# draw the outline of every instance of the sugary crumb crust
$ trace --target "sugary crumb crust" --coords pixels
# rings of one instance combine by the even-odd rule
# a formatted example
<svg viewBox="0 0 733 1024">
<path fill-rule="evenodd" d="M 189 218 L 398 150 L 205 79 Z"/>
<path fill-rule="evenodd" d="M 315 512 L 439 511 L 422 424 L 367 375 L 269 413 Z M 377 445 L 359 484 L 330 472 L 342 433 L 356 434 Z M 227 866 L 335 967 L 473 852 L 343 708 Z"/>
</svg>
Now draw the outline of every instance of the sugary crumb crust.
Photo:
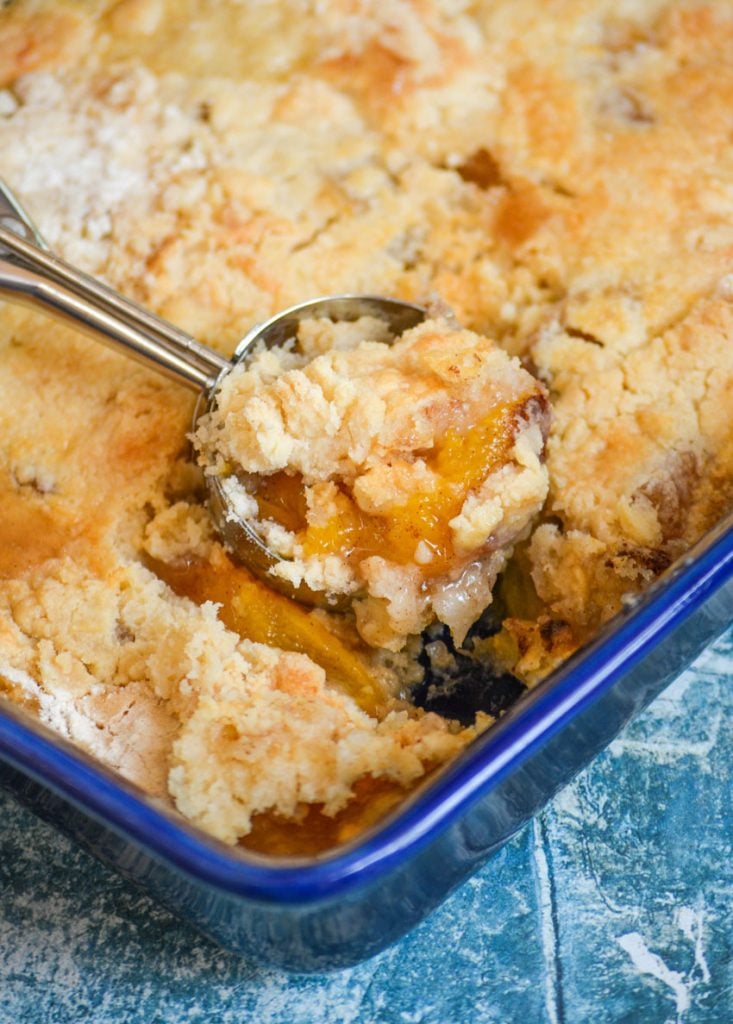
<svg viewBox="0 0 733 1024">
<path fill-rule="evenodd" d="M 54 249 L 228 354 L 251 324 L 309 296 L 352 291 L 445 301 L 462 325 L 522 357 L 548 387 L 555 414 L 547 454 L 549 493 L 542 519 L 514 557 L 535 589 L 503 596 L 509 615 L 490 652 L 532 683 L 575 648 L 731 506 L 733 495 L 733 162 L 728 118 L 733 102 L 733 7 L 722 1 L 581 2 L 577 0 L 455 3 L 394 0 L 365 8 L 345 0 L 324 5 L 205 3 L 201 0 L 20 0 L 0 11 L 0 173 L 17 189 Z M 371 716 L 310 658 L 243 640 L 206 605 L 175 594 L 155 566 L 191 561 L 211 568 L 221 556 L 201 509 L 201 481 L 186 451 L 192 403 L 185 392 L 37 315 L 7 306 L 0 313 L 0 672 L 4 690 L 67 735 L 229 843 L 248 832 L 253 815 L 266 809 L 290 816 L 311 801 L 337 813 L 365 773 L 407 786 L 468 742 L 473 733 L 388 702 Z M 367 658 L 333 625 L 342 659 Z"/>
</svg>

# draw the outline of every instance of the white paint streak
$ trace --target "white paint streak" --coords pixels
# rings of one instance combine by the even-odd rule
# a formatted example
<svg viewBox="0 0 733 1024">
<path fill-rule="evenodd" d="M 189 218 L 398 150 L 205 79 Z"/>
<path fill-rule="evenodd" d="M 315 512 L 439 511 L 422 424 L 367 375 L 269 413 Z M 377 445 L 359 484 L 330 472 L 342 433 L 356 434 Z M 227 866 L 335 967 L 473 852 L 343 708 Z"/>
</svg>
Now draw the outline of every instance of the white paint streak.
<svg viewBox="0 0 733 1024">
<path fill-rule="evenodd" d="M 543 975 L 545 1007 L 549 1024 L 559 1024 L 560 1018 L 557 985 L 557 971 L 558 939 L 553 918 L 553 899 L 549 867 L 543 843 L 542 827 L 539 819 L 535 818 L 532 823 L 532 854 L 535 867 L 539 905 L 541 947 L 544 967 Z"/>
<path fill-rule="evenodd" d="M 689 987 L 681 973 L 671 970 L 658 955 L 649 950 L 642 936 L 637 932 L 630 932 L 618 938 L 618 943 L 630 957 L 635 968 L 642 974 L 650 975 L 669 987 L 674 994 L 675 999 L 678 1024 L 689 1009 L 691 1004 Z"/>
<path fill-rule="evenodd" d="M 718 675 L 722 682 L 730 677 L 730 659 L 733 652 L 733 647 L 727 639 L 723 638 L 717 645 L 706 650 L 682 678 L 684 679 L 687 674 L 701 676 L 707 679 L 713 674 Z"/>
<path fill-rule="evenodd" d="M 649 718 L 650 733 L 638 735 L 642 728 L 639 723 L 631 729 L 629 734 L 616 738 L 609 748 L 609 752 L 615 756 L 627 753 L 652 757 L 656 763 L 671 764 L 685 757 L 693 757 L 707 763 L 718 741 L 721 727 L 725 720 L 724 711 L 711 702 L 710 713 L 703 719 L 698 717 L 691 723 L 688 708 L 681 699 L 672 699 L 669 692 L 658 699 L 653 706 L 653 717 Z"/>
<path fill-rule="evenodd" d="M 680 907 L 676 915 L 676 923 L 687 939 L 694 943 L 694 963 L 691 973 L 691 978 L 695 973 L 696 969 L 699 969 L 699 977 L 702 984 L 710 981 L 711 976 L 704 953 L 703 934 L 704 911 L 701 909 L 695 910 L 689 907 Z"/>
<path fill-rule="evenodd" d="M 709 756 L 717 741 L 721 718 L 719 714 L 711 723 L 710 733 L 704 740 L 696 741 L 683 740 L 679 741 L 674 741 L 667 736 L 656 739 L 643 740 L 625 739 L 615 741 L 610 753 L 617 755 L 624 753 L 629 754 L 639 754 L 648 756 L 659 764 L 671 764 L 685 757 L 692 757 L 703 761 Z"/>
</svg>

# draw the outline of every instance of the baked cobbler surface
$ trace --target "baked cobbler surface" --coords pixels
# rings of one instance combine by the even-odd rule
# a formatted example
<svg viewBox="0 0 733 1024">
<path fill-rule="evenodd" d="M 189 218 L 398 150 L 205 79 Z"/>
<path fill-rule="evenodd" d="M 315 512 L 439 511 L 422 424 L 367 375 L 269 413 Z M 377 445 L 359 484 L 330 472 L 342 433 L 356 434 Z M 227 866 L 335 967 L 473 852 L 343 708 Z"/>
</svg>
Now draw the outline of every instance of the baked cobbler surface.
<svg viewBox="0 0 733 1024">
<path fill-rule="evenodd" d="M 733 165 L 728 114 L 733 104 L 733 7 L 723 2 L 430 2 L 253 4 L 126 0 L 117 3 L 17 1 L 0 10 L 0 172 L 18 192 L 54 249 L 226 353 L 254 322 L 305 298 L 336 292 L 368 292 L 447 304 L 462 327 L 523 362 L 548 388 L 554 416 L 546 453 L 549 491 L 543 511 L 499 581 L 502 630 L 475 641 L 484 658 L 534 683 L 615 613 L 624 595 L 644 588 L 733 502 Z M 353 807 L 383 808 L 467 743 L 476 732 L 409 704 L 414 641 L 399 653 L 369 648 L 348 621 L 292 605 L 232 565 L 212 535 L 187 441 L 192 405 L 187 393 L 40 316 L 8 306 L 0 312 L 0 673 L 7 691 L 53 726 L 229 843 L 247 835 L 267 849 L 267 823 L 332 821 L 331 842 L 363 825 Z"/>
</svg>

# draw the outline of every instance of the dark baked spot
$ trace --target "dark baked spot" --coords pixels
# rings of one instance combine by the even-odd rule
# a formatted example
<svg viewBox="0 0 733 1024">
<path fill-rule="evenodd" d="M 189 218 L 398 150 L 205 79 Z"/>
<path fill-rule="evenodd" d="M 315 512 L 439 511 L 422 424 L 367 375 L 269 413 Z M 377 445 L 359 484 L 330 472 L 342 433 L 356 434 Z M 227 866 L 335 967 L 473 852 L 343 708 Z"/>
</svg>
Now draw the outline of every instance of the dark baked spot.
<svg viewBox="0 0 733 1024">
<path fill-rule="evenodd" d="M 45 478 L 36 475 L 30 476 L 25 476 L 21 479 L 17 476 L 16 472 L 12 472 L 12 479 L 17 488 L 21 490 L 25 489 L 29 489 L 42 496 L 56 493 L 57 489 L 55 483 L 50 476 Z"/>
<path fill-rule="evenodd" d="M 544 393 L 534 394 L 523 402 L 515 411 L 515 423 L 518 429 L 519 422 L 538 423 L 544 442 L 548 439 L 552 420 L 552 413 L 548 396 Z"/>
<path fill-rule="evenodd" d="M 546 619 L 539 624 L 539 631 L 540 637 L 546 649 L 549 651 L 553 650 L 556 641 L 564 639 L 569 628 L 568 623 L 563 620 Z"/>
<path fill-rule="evenodd" d="M 564 329 L 566 334 L 571 337 L 580 339 L 600 347 L 604 347 L 604 342 L 596 336 L 589 332 L 572 326 L 566 326 Z"/>
<path fill-rule="evenodd" d="M 599 108 L 602 115 L 640 127 L 645 127 L 655 123 L 655 118 L 651 109 L 642 97 L 628 89 L 615 89 L 605 94 L 600 101 Z"/>
<path fill-rule="evenodd" d="M 570 188 L 565 184 L 556 180 L 552 180 L 544 176 L 541 180 L 542 185 L 556 196 L 563 198 L 572 199 L 577 198 L 578 193 Z"/>
<path fill-rule="evenodd" d="M 529 635 L 524 632 L 519 632 L 515 634 L 515 639 L 517 644 L 517 648 L 520 659 L 526 655 L 531 646 L 531 640 Z"/>
<path fill-rule="evenodd" d="M 503 181 L 500 165 L 490 152 L 485 147 L 479 147 L 475 152 L 471 154 L 459 165 L 455 169 L 463 180 L 485 190 L 501 185 Z"/>
<path fill-rule="evenodd" d="M 657 576 L 668 568 L 673 559 L 669 553 L 659 548 L 636 547 L 624 546 L 607 564 L 616 571 L 619 567 L 619 562 L 626 560 L 633 562 L 639 568 Z"/>
<path fill-rule="evenodd" d="M 122 622 L 118 620 L 115 626 L 115 638 L 121 644 L 133 642 L 135 639 L 135 635 L 133 631 Z"/>
<path fill-rule="evenodd" d="M 664 542 L 684 535 L 691 507 L 693 493 L 700 480 L 700 469 L 697 458 L 692 451 L 670 452 L 663 470 L 638 489 L 638 493 L 646 497 L 654 508 L 661 528 Z"/>
<path fill-rule="evenodd" d="M 656 575 L 660 574 L 668 568 L 673 558 L 666 552 L 660 549 L 644 549 L 634 553 L 634 558 L 636 562 Z"/>
</svg>

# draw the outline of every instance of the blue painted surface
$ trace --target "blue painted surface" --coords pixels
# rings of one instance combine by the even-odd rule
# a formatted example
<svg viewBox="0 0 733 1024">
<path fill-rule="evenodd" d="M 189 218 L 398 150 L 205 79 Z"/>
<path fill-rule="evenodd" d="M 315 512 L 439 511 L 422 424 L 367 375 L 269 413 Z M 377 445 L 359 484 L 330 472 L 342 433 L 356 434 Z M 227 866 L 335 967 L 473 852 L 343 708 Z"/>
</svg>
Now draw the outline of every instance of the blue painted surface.
<svg viewBox="0 0 733 1024">
<path fill-rule="evenodd" d="M 0 837 L 0 1022 L 188 1022 L 287 1024 L 522 1022 L 617 1024 L 731 1022 L 733 1013 L 733 631 L 715 645 L 532 823 L 409 937 L 368 963 L 327 976 L 295 977 L 257 967 L 217 949 L 4 796 Z"/>
</svg>

